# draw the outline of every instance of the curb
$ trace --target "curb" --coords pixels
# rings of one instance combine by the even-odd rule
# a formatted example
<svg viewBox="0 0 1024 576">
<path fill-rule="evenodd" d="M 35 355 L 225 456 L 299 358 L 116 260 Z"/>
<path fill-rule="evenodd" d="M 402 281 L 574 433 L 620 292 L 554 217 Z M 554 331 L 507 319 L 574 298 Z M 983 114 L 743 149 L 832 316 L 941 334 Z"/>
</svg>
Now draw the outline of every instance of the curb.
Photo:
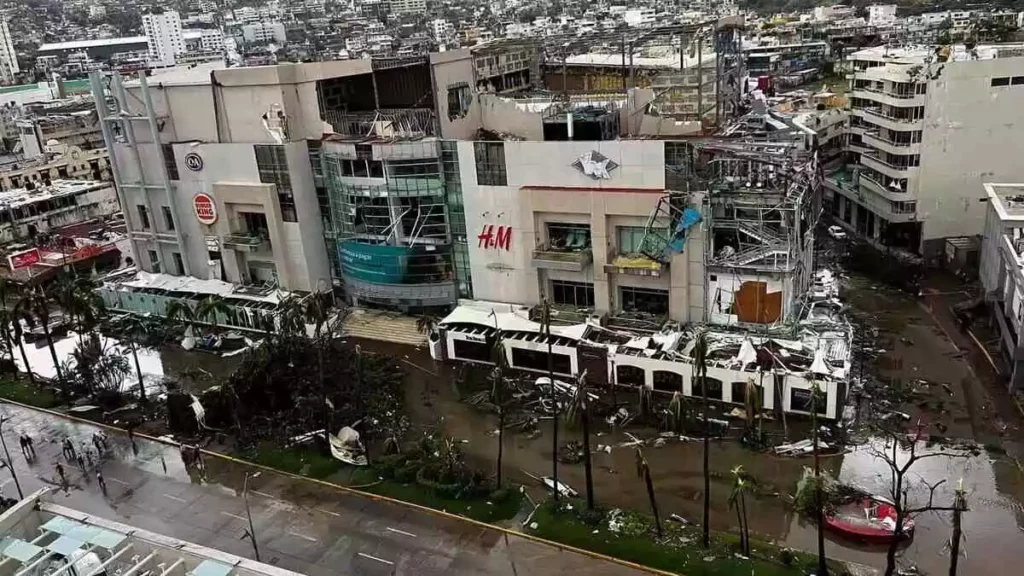
<svg viewBox="0 0 1024 576">
<path fill-rule="evenodd" d="M 660 576 L 685 576 L 680 573 L 664 571 L 617 558 L 538 537 L 534 535 L 510 529 L 393 498 L 362 491 L 323 480 L 311 478 L 233 457 L 222 453 L 201 448 L 201 453 L 231 462 L 270 472 L 293 479 L 309 482 L 374 501 L 385 502 L 432 515 L 469 524 L 479 528 L 493 530 L 508 536 L 517 537 L 565 551 L 580 554 L 590 558 L 609 562 L 633 569 Z M 4 403 L 62 418 L 74 422 L 104 428 L 126 436 L 128 431 L 115 426 L 69 415 L 49 409 L 39 408 L 2 397 Z M 169 446 L 178 446 L 174 442 L 140 433 L 134 433 L 136 437 Z"/>
</svg>

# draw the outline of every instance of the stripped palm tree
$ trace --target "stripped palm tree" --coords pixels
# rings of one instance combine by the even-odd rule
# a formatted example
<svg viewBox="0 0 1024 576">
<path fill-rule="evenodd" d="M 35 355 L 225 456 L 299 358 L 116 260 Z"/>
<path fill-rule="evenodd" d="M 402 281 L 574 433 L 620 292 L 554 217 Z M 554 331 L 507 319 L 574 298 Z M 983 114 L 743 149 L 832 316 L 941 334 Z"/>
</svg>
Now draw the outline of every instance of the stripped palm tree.
<svg viewBox="0 0 1024 576">
<path fill-rule="evenodd" d="M 501 489 L 503 478 L 503 445 L 506 414 L 507 386 L 504 376 L 507 365 L 507 357 L 505 353 L 503 336 L 498 324 L 496 316 L 493 311 L 489 314 L 494 317 L 495 329 L 495 339 L 492 351 L 495 368 L 492 374 L 492 380 L 491 401 L 496 407 L 499 419 L 498 426 L 498 444 L 496 470 L 496 486 Z"/>
<path fill-rule="evenodd" d="M 761 393 L 759 388 L 752 378 L 748 378 L 744 393 L 744 400 L 746 415 L 748 434 L 755 432 L 754 418 L 757 419 L 755 444 L 760 446 L 763 438 L 762 433 L 762 427 L 763 419 L 761 416 Z"/>
<path fill-rule="evenodd" d="M 820 470 L 819 443 L 818 410 L 820 399 L 820 389 L 817 380 L 811 380 L 811 416 L 813 460 L 815 483 L 814 503 L 817 527 L 818 576 L 828 576 L 828 568 L 824 545 L 824 500 L 822 490 L 822 480 Z"/>
<path fill-rule="evenodd" d="M 138 380 L 139 392 L 139 400 L 143 403 L 147 402 L 143 375 L 138 357 L 138 342 L 143 340 L 145 336 L 152 328 L 152 322 L 149 318 L 133 314 L 129 314 L 119 319 L 117 322 L 124 336 L 124 340 L 127 344 L 132 356 Z"/>
<path fill-rule="evenodd" d="M 745 556 L 750 556 L 750 551 L 749 528 L 745 503 L 746 495 L 753 484 L 740 464 L 731 470 L 733 482 L 732 489 L 728 502 L 730 508 L 735 508 L 737 515 L 737 519 L 740 529 L 740 537 L 741 553 Z"/>
<path fill-rule="evenodd" d="M 66 401 L 70 396 L 70 391 L 56 352 L 50 327 L 51 314 L 49 301 L 46 294 L 42 290 L 34 289 L 15 304 L 15 308 L 19 310 L 19 314 L 23 315 L 27 312 L 36 319 L 41 327 L 48 346 L 62 395 Z"/>
<path fill-rule="evenodd" d="M 35 320 L 27 310 L 16 306 L 11 309 L 4 308 L 0 309 L 0 327 L 3 331 L 6 339 L 8 339 L 12 362 L 14 353 L 13 346 L 18 346 L 25 370 L 31 383 L 35 384 L 35 378 L 24 347 L 24 326 L 34 327 Z"/>
<path fill-rule="evenodd" d="M 591 450 L 590 445 L 590 427 L 589 394 L 586 385 L 586 370 L 577 379 L 576 389 L 571 399 L 567 411 L 566 422 L 580 425 L 583 435 L 583 441 L 585 476 L 588 510 L 594 510 L 594 497 Z"/>
<path fill-rule="evenodd" d="M 663 537 L 663 531 L 651 476 L 649 465 L 640 448 L 636 447 L 636 468 L 638 476 L 644 480 L 649 501 L 651 507 L 655 522 L 656 531 L 659 538 Z"/>
<path fill-rule="evenodd" d="M 233 309 L 222 297 L 211 295 L 197 303 L 195 310 L 195 316 L 198 321 L 205 322 L 210 325 L 214 333 L 218 332 L 221 319 L 228 319 L 233 313 Z"/>
<path fill-rule="evenodd" d="M 707 369 L 707 334 L 702 330 L 697 333 L 693 350 L 693 358 L 695 370 L 695 379 L 701 383 L 703 435 L 703 463 L 704 491 L 702 533 L 702 543 L 705 548 L 710 548 L 710 473 L 709 460 L 710 438 L 711 432 L 709 422 L 709 415 Z"/>
<path fill-rule="evenodd" d="M 196 312 L 196 307 L 185 300 L 180 299 L 173 300 L 166 305 L 164 314 L 168 321 L 173 324 L 183 326 L 187 329 L 191 328 L 194 331 L 199 320 L 198 316 Z"/>
</svg>

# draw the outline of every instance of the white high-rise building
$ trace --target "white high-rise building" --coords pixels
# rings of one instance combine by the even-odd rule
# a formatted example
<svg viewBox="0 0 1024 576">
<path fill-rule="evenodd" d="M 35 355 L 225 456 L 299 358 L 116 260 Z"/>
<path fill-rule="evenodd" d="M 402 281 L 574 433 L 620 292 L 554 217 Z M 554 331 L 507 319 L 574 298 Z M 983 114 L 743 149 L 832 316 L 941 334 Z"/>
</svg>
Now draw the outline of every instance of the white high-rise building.
<svg viewBox="0 0 1024 576">
<path fill-rule="evenodd" d="M 147 14 L 142 17 L 144 30 L 149 46 L 149 62 L 151 66 L 174 66 L 178 55 L 185 52 L 185 44 L 182 32 L 180 16 L 177 11 L 168 10 L 158 14 Z"/>
<path fill-rule="evenodd" d="M 14 75 L 21 71 L 20 70 L 7 20 L 5 19 L 0 19 L 0 83 L 5 84 L 12 84 L 14 81 Z"/>
</svg>

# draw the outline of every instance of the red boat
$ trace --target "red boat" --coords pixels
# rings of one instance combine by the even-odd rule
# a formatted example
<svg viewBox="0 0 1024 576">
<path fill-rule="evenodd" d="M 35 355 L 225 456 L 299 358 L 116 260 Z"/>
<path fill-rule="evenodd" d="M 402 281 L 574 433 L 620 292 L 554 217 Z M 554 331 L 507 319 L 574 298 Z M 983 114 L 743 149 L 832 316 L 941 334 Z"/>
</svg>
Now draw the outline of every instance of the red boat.
<svg viewBox="0 0 1024 576">
<path fill-rule="evenodd" d="M 895 537 L 896 511 L 891 502 L 877 497 L 865 497 L 839 507 L 833 513 L 826 517 L 825 522 L 830 529 L 844 537 L 870 543 L 891 543 Z M 913 519 L 904 519 L 902 538 L 908 538 L 912 537 L 914 529 Z"/>
</svg>

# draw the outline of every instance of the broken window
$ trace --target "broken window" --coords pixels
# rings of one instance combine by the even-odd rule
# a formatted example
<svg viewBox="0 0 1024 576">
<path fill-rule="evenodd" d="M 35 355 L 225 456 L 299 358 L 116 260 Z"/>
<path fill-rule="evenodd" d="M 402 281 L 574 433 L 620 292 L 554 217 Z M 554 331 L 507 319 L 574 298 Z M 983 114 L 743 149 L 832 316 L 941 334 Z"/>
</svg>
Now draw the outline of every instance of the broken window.
<svg viewBox="0 0 1024 576">
<path fill-rule="evenodd" d="M 480 362 L 493 363 L 491 355 L 492 347 L 490 344 L 483 342 L 475 342 L 459 339 L 453 339 L 453 355 L 455 359 L 459 359 Z"/>
<path fill-rule="evenodd" d="M 576 282 L 557 280 L 551 280 L 551 294 L 553 303 L 578 308 L 592 308 L 594 305 L 594 287 L 592 283 Z"/>
<path fill-rule="evenodd" d="M 991 86 L 994 87 L 1008 86 L 1010 83 L 1010 77 L 1001 77 L 997 78 L 991 78 Z"/>
<path fill-rule="evenodd" d="M 591 247 L 591 233 L 590 226 L 586 224 L 577 224 L 547 223 L 548 250 L 573 251 L 578 251 L 589 250 Z"/>
<path fill-rule="evenodd" d="M 529 369 L 540 371 L 547 371 L 548 365 L 548 355 L 545 351 L 529 350 L 516 347 L 511 347 L 512 367 L 516 368 Z M 553 353 L 551 363 L 553 372 L 557 374 L 568 375 L 572 375 L 571 364 L 571 360 L 569 355 Z"/>
<path fill-rule="evenodd" d="M 504 142 L 474 142 L 474 151 L 478 185 L 507 186 L 507 178 Z"/>
<path fill-rule="evenodd" d="M 790 411 L 811 412 L 812 404 L 812 391 L 808 389 L 802 389 L 795 387 L 791 388 L 790 407 Z M 827 403 L 824 394 L 820 394 L 816 401 L 816 411 L 820 414 L 825 414 L 827 411 Z"/>
<path fill-rule="evenodd" d="M 261 182 L 275 184 L 283 220 L 287 222 L 297 222 L 297 217 L 293 193 L 285 148 L 279 145 L 254 145 L 257 166 Z"/>
<path fill-rule="evenodd" d="M 721 380 L 710 377 L 693 377 L 691 385 L 691 395 L 697 397 L 703 397 L 703 383 L 707 382 L 707 396 L 709 400 L 721 400 L 723 387 Z"/>
<path fill-rule="evenodd" d="M 465 117 L 469 110 L 472 98 L 469 85 L 464 82 L 453 84 L 449 84 L 447 90 L 448 116 L 449 120 L 453 120 Z"/>
<path fill-rule="evenodd" d="M 669 371 L 656 370 L 653 374 L 653 384 L 655 390 L 669 392 L 682 392 L 683 388 L 683 376 L 677 373 Z"/>
<path fill-rule="evenodd" d="M 161 146 L 163 159 L 167 174 L 169 180 L 179 180 L 180 178 L 172 144 L 162 144 Z"/>
<path fill-rule="evenodd" d="M 645 386 L 645 371 L 639 367 L 624 365 L 620 365 L 616 367 L 616 384 L 620 385 L 641 386 Z"/>
<path fill-rule="evenodd" d="M 627 286 L 621 286 L 620 291 L 620 302 L 622 310 L 628 312 L 638 312 L 661 316 L 668 315 L 669 311 L 669 291 L 665 290 L 650 289 Z"/>
</svg>

